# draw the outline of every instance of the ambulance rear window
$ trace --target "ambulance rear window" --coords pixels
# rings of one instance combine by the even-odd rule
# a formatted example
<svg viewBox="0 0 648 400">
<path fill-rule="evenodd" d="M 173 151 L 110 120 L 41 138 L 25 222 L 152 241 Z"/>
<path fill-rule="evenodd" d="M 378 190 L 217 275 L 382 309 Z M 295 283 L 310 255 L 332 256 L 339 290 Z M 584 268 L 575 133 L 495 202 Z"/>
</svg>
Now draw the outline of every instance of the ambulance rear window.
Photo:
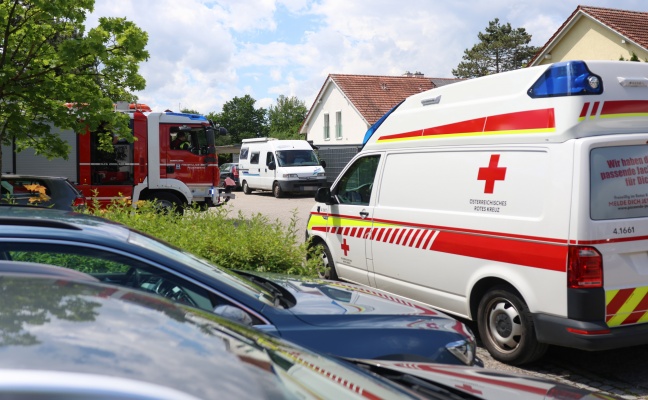
<svg viewBox="0 0 648 400">
<path fill-rule="evenodd" d="M 590 156 L 590 211 L 592 220 L 603 220 L 648 217 L 648 145 L 634 145 L 630 146 L 624 146 L 604 147 L 593 149 Z"/>
</svg>

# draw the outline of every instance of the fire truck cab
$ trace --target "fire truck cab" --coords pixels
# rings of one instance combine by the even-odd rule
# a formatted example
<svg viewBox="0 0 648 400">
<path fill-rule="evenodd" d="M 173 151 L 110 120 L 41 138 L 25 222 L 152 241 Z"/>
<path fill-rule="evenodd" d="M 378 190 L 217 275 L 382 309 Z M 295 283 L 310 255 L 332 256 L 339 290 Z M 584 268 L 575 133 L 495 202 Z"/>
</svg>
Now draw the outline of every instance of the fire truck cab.
<svg viewBox="0 0 648 400">
<path fill-rule="evenodd" d="M 180 210 L 195 203 L 205 206 L 219 205 L 235 196 L 219 187 L 219 170 L 214 144 L 215 134 L 227 132 L 211 124 L 204 116 L 170 112 L 154 113 L 145 105 L 133 106 L 118 104 L 118 111 L 127 112 L 131 119 L 130 124 L 135 141 L 130 143 L 117 137 L 113 138 L 114 153 L 98 149 L 100 131 L 77 135 L 78 187 L 91 203 L 96 198 L 103 206 L 115 198 L 128 197 L 135 203 L 140 200 L 156 200 L 164 206 Z M 187 149 L 171 149 L 171 143 L 181 131 L 185 133 L 190 145 Z"/>
</svg>

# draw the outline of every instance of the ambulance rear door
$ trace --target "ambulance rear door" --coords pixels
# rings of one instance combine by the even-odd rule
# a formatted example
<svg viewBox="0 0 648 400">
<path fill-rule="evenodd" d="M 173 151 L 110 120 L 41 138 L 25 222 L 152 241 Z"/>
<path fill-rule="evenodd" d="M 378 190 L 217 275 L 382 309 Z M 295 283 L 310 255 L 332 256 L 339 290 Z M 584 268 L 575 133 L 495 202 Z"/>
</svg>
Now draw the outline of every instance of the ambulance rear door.
<svg viewBox="0 0 648 400">
<path fill-rule="evenodd" d="M 601 255 L 603 270 L 602 283 L 605 293 L 605 319 L 608 326 L 614 328 L 648 322 L 648 134 L 623 134 L 591 137 L 577 140 L 575 159 L 580 161 L 580 185 L 575 186 L 576 208 L 572 223 L 575 228 L 571 242 L 583 246 L 593 246 Z M 597 276 L 589 284 L 596 286 Z"/>
</svg>

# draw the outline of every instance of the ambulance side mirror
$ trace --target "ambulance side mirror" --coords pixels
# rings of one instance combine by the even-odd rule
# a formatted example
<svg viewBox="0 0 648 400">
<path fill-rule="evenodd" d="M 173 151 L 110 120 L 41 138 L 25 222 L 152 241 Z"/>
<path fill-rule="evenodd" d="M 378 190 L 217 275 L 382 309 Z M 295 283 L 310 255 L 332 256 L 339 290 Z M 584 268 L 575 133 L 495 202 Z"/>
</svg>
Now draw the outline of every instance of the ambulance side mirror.
<svg viewBox="0 0 648 400">
<path fill-rule="evenodd" d="M 317 190 L 317 191 L 315 195 L 315 201 L 317 202 L 324 203 L 328 205 L 336 203 L 335 198 L 331 196 L 331 193 L 330 188 L 326 187 L 322 187 Z"/>
</svg>

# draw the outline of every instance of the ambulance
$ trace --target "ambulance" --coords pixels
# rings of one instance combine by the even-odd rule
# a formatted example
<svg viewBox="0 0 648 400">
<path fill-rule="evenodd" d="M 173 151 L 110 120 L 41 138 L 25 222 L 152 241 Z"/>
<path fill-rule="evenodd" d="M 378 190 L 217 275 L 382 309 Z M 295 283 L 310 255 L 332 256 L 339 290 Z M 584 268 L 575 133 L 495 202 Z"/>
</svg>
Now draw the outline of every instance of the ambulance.
<svg viewBox="0 0 648 400">
<path fill-rule="evenodd" d="M 648 343 L 648 63 L 576 60 L 501 73 L 464 81 L 412 95 L 385 115 L 367 132 L 362 150 L 350 161 L 331 187 L 318 189 L 307 227 L 309 244 L 320 250 L 325 277 L 364 284 L 426 303 L 450 314 L 474 321 L 485 348 L 499 361 L 519 366 L 541 358 L 551 344 L 585 350 L 606 350 Z"/>
</svg>

